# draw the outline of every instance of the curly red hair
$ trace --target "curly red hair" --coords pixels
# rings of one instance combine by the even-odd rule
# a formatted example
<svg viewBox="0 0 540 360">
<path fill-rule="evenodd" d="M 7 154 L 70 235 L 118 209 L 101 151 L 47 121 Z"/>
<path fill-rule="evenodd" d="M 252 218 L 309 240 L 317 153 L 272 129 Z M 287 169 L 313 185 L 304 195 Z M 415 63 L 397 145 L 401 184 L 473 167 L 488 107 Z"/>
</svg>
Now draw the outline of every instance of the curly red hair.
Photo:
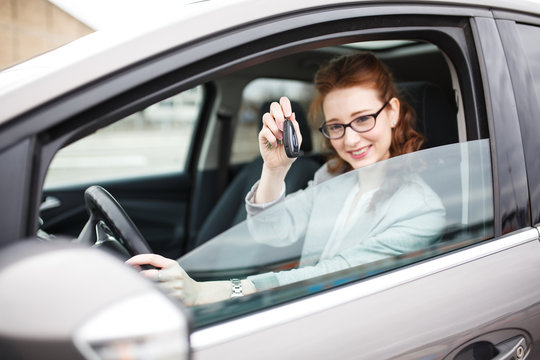
<svg viewBox="0 0 540 360">
<path fill-rule="evenodd" d="M 419 150 L 424 142 L 424 136 L 415 130 L 416 114 L 410 105 L 406 103 L 399 93 L 393 81 L 393 77 L 385 65 L 371 53 L 359 53 L 352 55 L 342 56 L 332 60 L 326 65 L 320 68 L 316 74 L 314 81 L 317 93 L 310 107 L 310 117 L 316 121 L 323 116 L 322 105 L 327 94 L 336 89 L 341 89 L 359 85 L 370 87 L 377 90 L 380 98 L 383 103 L 395 97 L 400 101 L 400 116 L 399 121 L 393 130 L 390 151 L 390 157 L 397 156 Z M 331 173 L 344 172 L 352 170 L 351 166 L 337 155 L 329 140 L 325 138 L 325 146 L 333 152 L 329 157 L 328 168 Z"/>
</svg>

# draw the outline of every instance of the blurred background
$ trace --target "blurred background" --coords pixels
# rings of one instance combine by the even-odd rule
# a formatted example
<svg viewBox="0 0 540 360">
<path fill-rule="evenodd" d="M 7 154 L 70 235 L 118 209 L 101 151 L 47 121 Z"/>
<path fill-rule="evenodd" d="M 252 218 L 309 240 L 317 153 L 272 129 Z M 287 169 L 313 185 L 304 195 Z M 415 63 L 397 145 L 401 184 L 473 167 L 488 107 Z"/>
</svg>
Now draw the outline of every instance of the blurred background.
<svg viewBox="0 0 540 360">
<path fill-rule="evenodd" d="M 57 5 L 47 0 L 0 0 L 0 42 L 1 46 L 0 57 L 0 70 L 11 66 L 58 47 L 96 30 L 96 29 L 80 20 Z"/>
<path fill-rule="evenodd" d="M 131 23 L 139 27 L 154 21 L 159 23 L 169 12 L 173 13 L 186 10 L 185 5 L 194 3 L 209 2 L 208 0 L 0 0 L 0 71 L 14 65 L 61 46 L 90 33 L 104 29 L 118 27 Z M 237 0 L 212 0 L 212 3 L 219 2 L 228 2 Z"/>
<path fill-rule="evenodd" d="M 0 0 L 0 71 L 16 64 L 63 45 L 92 32 L 106 28 L 122 26 L 122 23 L 134 18 L 138 25 L 142 26 L 151 18 L 159 18 L 165 15 L 160 9 L 162 5 L 167 5 L 168 10 L 175 6 L 177 11 L 185 11 L 184 5 L 192 3 L 209 2 L 208 0 Z M 237 0 L 212 0 L 211 3 L 223 1 L 228 2 Z M 536 3 L 540 4 L 540 0 L 526 0 Z"/>
</svg>

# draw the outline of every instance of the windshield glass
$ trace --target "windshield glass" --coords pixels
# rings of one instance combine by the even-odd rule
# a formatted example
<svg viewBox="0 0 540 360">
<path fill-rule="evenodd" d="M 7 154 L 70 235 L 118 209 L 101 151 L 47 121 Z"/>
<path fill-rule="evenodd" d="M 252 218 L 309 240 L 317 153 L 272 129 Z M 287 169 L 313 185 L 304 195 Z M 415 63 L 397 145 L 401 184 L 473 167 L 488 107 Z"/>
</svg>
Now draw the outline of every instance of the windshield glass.
<svg viewBox="0 0 540 360">
<path fill-rule="evenodd" d="M 488 139 L 448 145 L 399 156 L 332 178 L 293 194 L 209 241 L 180 259 L 180 264 L 195 280 L 212 280 L 248 277 L 259 290 L 255 295 L 228 301 L 228 306 L 237 309 L 226 314 L 213 312 L 224 305 L 209 304 L 194 310 L 196 322 L 200 324 L 265 306 L 294 299 L 411 263 L 454 249 L 456 243 L 481 241 L 492 236 L 492 184 Z"/>
</svg>

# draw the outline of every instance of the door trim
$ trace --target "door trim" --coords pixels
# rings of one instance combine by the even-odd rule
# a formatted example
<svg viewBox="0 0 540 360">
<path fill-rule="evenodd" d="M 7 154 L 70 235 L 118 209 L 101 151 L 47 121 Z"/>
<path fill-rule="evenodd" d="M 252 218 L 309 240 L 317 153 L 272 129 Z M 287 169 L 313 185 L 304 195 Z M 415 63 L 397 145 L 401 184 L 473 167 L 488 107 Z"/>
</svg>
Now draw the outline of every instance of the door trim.
<svg viewBox="0 0 540 360">
<path fill-rule="evenodd" d="M 389 273 L 335 289 L 277 307 L 196 331 L 191 336 L 191 344 L 194 351 L 210 347 L 266 329 L 281 325 L 285 323 L 325 311 L 397 286 L 453 268 L 461 265 L 529 242 L 538 241 L 540 232 L 535 228 L 529 228 L 495 240 L 487 242 L 402 269 L 397 270 Z"/>
</svg>

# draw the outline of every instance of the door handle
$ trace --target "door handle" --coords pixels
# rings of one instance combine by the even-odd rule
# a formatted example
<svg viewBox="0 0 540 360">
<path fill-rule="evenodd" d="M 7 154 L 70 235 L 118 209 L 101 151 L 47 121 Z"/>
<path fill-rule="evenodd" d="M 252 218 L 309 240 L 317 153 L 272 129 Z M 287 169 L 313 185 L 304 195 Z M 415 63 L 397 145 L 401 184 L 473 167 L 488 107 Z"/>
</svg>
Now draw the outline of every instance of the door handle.
<svg viewBox="0 0 540 360">
<path fill-rule="evenodd" d="M 503 342 L 496 345 L 496 347 L 499 353 L 493 360 L 521 360 L 525 358 L 526 354 L 525 348 L 526 346 L 526 342 L 525 338 L 521 336 L 518 336 Z"/>
<path fill-rule="evenodd" d="M 472 343 L 461 350 L 454 358 L 454 360 L 524 360 L 528 353 L 526 350 L 527 343 L 525 337 L 521 336 L 517 336 L 501 342 L 495 345 L 490 342 L 485 340 Z"/>
</svg>

